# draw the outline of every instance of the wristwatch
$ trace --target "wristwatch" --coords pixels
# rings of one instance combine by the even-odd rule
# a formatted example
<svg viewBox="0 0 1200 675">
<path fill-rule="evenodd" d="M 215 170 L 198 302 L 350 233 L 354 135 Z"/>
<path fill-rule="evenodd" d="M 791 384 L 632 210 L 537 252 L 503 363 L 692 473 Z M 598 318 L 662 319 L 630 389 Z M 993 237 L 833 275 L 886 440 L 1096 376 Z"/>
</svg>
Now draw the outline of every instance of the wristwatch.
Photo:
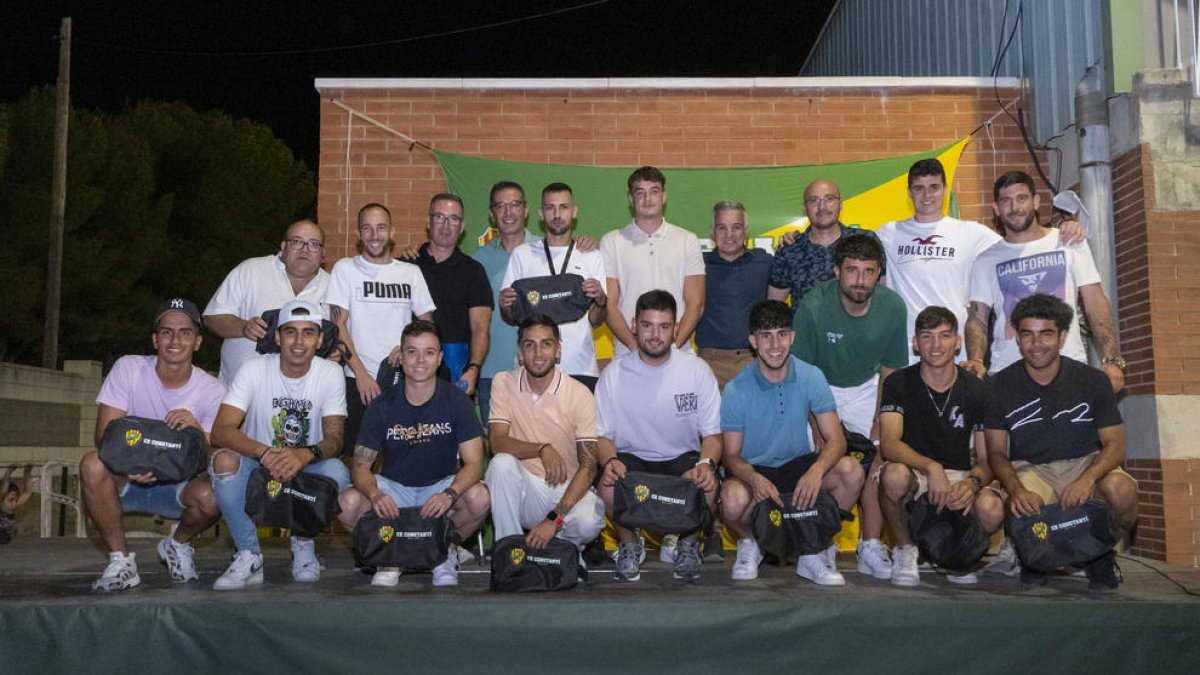
<svg viewBox="0 0 1200 675">
<path fill-rule="evenodd" d="M 552 510 L 547 513 L 546 520 L 553 522 L 557 531 L 562 529 L 564 521 L 563 517 L 558 515 L 555 510 Z"/>
<path fill-rule="evenodd" d="M 716 468 L 715 464 L 711 458 L 701 458 L 696 464 L 696 466 L 707 465 L 710 470 L 715 474 L 716 472 Z"/>
<path fill-rule="evenodd" d="M 313 457 L 313 461 L 320 461 L 324 460 L 323 454 L 317 446 L 313 445 L 308 447 L 308 450 L 312 453 Z"/>
<path fill-rule="evenodd" d="M 1124 372 L 1126 365 L 1126 360 L 1120 355 L 1116 355 L 1109 357 L 1105 357 L 1101 359 L 1101 365 L 1114 365 Z"/>
</svg>

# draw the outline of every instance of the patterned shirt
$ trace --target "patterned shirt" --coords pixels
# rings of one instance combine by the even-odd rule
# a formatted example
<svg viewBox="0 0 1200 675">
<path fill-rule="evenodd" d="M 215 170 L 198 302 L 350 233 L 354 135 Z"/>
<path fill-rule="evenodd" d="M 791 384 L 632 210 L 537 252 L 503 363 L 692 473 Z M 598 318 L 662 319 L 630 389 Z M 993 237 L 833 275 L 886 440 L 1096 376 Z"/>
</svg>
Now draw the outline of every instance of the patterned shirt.
<svg viewBox="0 0 1200 675">
<path fill-rule="evenodd" d="M 833 278 L 833 250 L 836 240 L 827 247 L 812 243 L 807 231 L 798 236 L 794 243 L 777 249 L 770 271 L 769 286 L 777 288 L 790 290 L 793 306 L 811 289 L 818 284 Z M 874 232 L 838 223 L 840 230 L 839 237 L 858 234 L 863 234 L 877 238 Z M 880 276 L 886 271 L 881 269 Z"/>
</svg>

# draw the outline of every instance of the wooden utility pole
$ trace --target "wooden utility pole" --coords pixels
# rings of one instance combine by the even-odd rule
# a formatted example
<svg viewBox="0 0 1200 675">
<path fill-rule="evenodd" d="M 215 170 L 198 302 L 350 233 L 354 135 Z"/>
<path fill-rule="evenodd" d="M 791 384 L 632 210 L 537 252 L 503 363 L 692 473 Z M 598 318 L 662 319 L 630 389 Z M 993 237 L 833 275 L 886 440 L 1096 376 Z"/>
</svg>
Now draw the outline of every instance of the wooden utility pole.
<svg viewBox="0 0 1200 675">
<path fill-rule="evenodd" d="M 55 140 L 52 184 L 51 211 L 46 293 L 46 308 L 43 347 L 43 368 L 58 369 L 58 345 L 62 279 L 63 239 L 65 209 L 68 131 L 70 100 L 69 93 L 70 69 L 71 17 L 64 17 L 61 24 L 56 116 Z"/>
</svg>

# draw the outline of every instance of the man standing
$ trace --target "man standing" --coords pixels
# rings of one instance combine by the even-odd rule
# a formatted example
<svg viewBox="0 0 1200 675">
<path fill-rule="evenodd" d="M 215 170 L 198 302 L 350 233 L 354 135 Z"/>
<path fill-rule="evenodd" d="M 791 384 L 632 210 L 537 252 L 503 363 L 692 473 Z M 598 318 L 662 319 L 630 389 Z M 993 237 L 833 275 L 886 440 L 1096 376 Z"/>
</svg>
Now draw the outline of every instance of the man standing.
<svg viewBox="0 0 1200 675">
<path fill-rule="evenodd" d="M 722 201 L 714 205 L 712 237 L 715 249 L 703 254 L 706 272 L 704 312 L 696 328 L 696 342 L 699 356 L 711 367 L 721 389 L 753 360 L 747 335 L 747 329 L 751 307 L 766 298 L 768 277 L 772 266 L 772 256 L 762 249 L 746 249 L 747 231 L 745 208 L 737 201 Z"/>
<path fill-rule="evenodd" d="M 848 429 L 873 440 L 879 438 L 877 424 L 880 383 L 894 370 L 908 364 L 904 302 L 890 289 L 877 285 L 884 255 L 879 242 L 870 237 L 852 236 L 840 239 L 834 249 L 835 279 L 814 287 L 796 307 L 794 321 L 796 336 L 792 351 L 798 358 L 819 368 L 832 388 L 840 419 Z M 879 540 L 884 522 L 879 508 L 877 486 L 871 483 L 881 459 L 877 456 L 867 473 L 868 483 L 861 496 L 861 540 L 858 545 L 858 571 L 883 579 L 890 579 L 891 569 L 887 549 Z"/>
<path fill-rule="evenodd" d="M 518 351 L 523 366 L 496 376 L 488 433 L 493 455 L 488 466 L 486 481 L 492 496 L 492 511 L 496 539 L 529 531 L 526 540 L 531 547 L 542 548 L 556 535 L 580 548 L 595 538 L 604 524 L 604 504 L 591 489 L 598 473 L 595 422 L 595 401 L 588 388 L 554 366 L 561 353 L 560 333 L 552 320 L 540 315 L 524 320 L 518 328 Z"/>
<path fill-rule="evenodd" d="M 808 228 L 790 243 L 785 235 L 784 245 L 776 251 L 771 267 L 767 294 L 770 299 L 786 300 L 790 294 L 794 307 L 814 286 L 833 278 L 833 245 L 844 236 L 861 234 L 875 238 L 874 232 L 844 225 L 840 220 L 842 205 L 839 187 L 833 182 L 825 179 L 818 179 L 809 184 L 804 191 L 804 209 L 809 222 Z"/>
<path fill-rule="evenodd" d="M 993 336 L 991 371 L 998 372 L 1020 359 L 1015 330 L 1007 320 L 1018 300 L 1043 291 L 1063 300 L 1078 314 L 1077 298 L 1082 298 L 1083 308 L 1102 366 L 1115 392 L 1123 388 L 1124 360 L 1118 353 L 1110 303 L 1104 292 L 1087 241 L 1070 247 L 1063 244 L 1058 230 L 1041 224 L 1037 213 L 1041 203 L 1033 179 L 1024 172 L 1014 171 L 1003 174 L 995 183 L 993 209 L 1004 228 L 1004 240 L 996 243 L 979 256 L 972 271 L 969 297 L 970 313 L 966 328 L 968 365 L 979 377 L 985 373 L 984 356 L 987 349 L 987 323 L 991 310 L 997 314 Z M 1077 321 L 1071 325 L 1063 351 L 1064 355 L 1081 362 L 1087 361 Z"/>
<path fill-rule="evenodd" d="M 542 192 L 540 213 L 546 225 L 546 239 L 524 244 L 514 249 L 500 284 L 499 304 L 502 318 L 512 324 L 512 308 L 517 300 L 517 293 L 512 287 L 514 280 L 561 274 L 575 274 L 583 278 L 582 291 L 591 302 L 587 313 L 575 321 L 556 326 L 556 332 L 561 333 L 561 369 L 594 390 L 599 373 L 596 360 L 593 329 L 602 325 L 606 316 L 607 296 L 604 290 L 606 277 L 602 255 L 597 250 L 584 251 L 576 250 L 576 242 L 572 235 L 572 226 L 577 214 L 571 187 L 564 183 L 551 183 Z"/>
<path fill-rule="evenodd" d="M 644 166 L 633 172 L 627 181 L 630 203 L 635 213 L 632 223 L 604 235 L 600 246 L 607 275 L 608 314 L 607 323 L 615 338 L 614 353 L 618 356 L 638 349 L 630 318 L 641 295 L 651 290 L 663 289 L 670 293 L 681 313 L 677 319 L 672 343 L 679 348 L 687 345 L 704 309 L 705 285 L 705 268 L 698 238 L 689 231 L 666 222 L 663 213 L 666 201 L 665 176 L 656 167 Z"/>
<path fill-rule="evenodd" d="M 884 247 L 887 265 L 887 285 L 903 299 L 907 308 L 906 329 L 911 331 L 919 312 L 928 306 L 943 306 L 953 312 L 960 329 L 966 324 L 967 293 L 973 264 L 981 253 L 1002 238 L 992 230 L 976 222 L 964 221 L 944 215 L 943 206 L 947 186 L 945 171 L 939 160 L 930 158 L 915 162 L 908 172 L 908 192 L 914 207 L 914 216 L 907 220 L 890 222 L 880 227 L 876 232 Z M 910 331 L 908 341 L 914 337 Z"/>
<path fill-rule="evenodd" d="M 400 348 L 404 382 L 376 398 L 366 410 L 354 454 L 353 487 L 340 494 L 341 521 L 351 532 L 364 513 L 371 509 L 384 518 L 398 518 L 400 508 L 421 508 L 422 517 L 434 518 L 449 514 L 461 540 L 476 531 L 488 513 L 488 491 L 480 481 L 484 460 L 481 428 L 470 399 L 458 388 L 435 377 L 443 355 L 434 323 L 417 319 L 403 329 Z M 447 559 L 432 570 L 433 586 L 458 585 L 458 547 L 452 544 Z M 371 585 L 388 587 L 397 585 L 401 569 L 384 567 L 376 571 Z M 381 472 L 376 476 L 371 467 L 382 454 Z"/>
<path fill-rule="evenodd" d="M 714 505 L 718 483 L 715 467 L 721 456 L 720 417 L 720 396 L 714 376 L 706 364 L 696 356 L 673 347 L 677 335 L 675 299 L 665 290 L 654 290 L 643 294 L 635 303 L 632 332 L 637 350 L 618 358 L 605 369 L 597 385 L 596 400 L 599 460 L 603 469 L 600 492 L 610 519 L 613 514 L 614 483 L 629 470 L 676 476 L 692 480 L 703 492 L 710 511 Z M 619 544 L 614 579 L 634 582 L 640 578 L 640 548 L 634 531 L 615 524 Z M 697 532 L 679 540 L 673 562 L 673 578 L 690 581 L 698 580 L 701 563 Z"/>
<path fill-rule="evenodd" d="M 225 386 L 230 386 L 242 364 L 255 356 L 256 341 L 266 334 L 267 326 L 260 315 L 265 311 L 278 308 L 296 298 L 320 304 L 324 299 L 330 276 L 321 267 L 324 255 L 324 233 L 314 222 L 302 220 L 291 225 L 287 230 L 278 254 L 247 259 L 232 270 L 216 291 L 204 311 L 204 325 L 222 339 L 220 377 Z"/>
<path fill-rule="evenodd" d="M 489 329 L 494 299 L 485 269 L 479 262 L 464 255 L 458 248 L 465 224 L 462 199 L 456 195 L 441 193 L 431 197 L 427 227 L 428 241 L 419 247 L 417 260 L 437 309 L 432 314 L 439 331 L 443 356 L 441 374 L 450 381 L 458 384 L 470 397 L 475 394 L 482 364 L 489 350 Z"/>
<path fill-rule="evenodd" d="M 348 410 L 342 452 L 347 455 L 353 448 L 364 409 L 381 392 L 376 380 L 381 363 L 386 359 L 398 366 L 400 354 L 398 339 L 404 327 L 415 318 L 428 320 L 435 308 L 421 271 L 416 265 L 394 259 L 391 254 L 393 231 L 390 213 L 382 204 L 370 203 L 361 208 L 357 217 L 360 254 L 352 258 L 343 258 L 334 265 L 326 299 L 331 317 L 338 326 L 341 339 L 346 343 L 350 356 L 344 368 Z"/>
<path fill-rule="evenodd" d="M 274 479 L 285 483 L 301 471 L 327 476 L 337 483 L 339 492 L 350 486 L 349 473 L 338 457 L 341 451 L 346 408 L 344 379 L 338 365 L 314 355 L 322 337 L 322 314 L 317 304 L 295 299 L 281 308 L 275 337 L 281 352 L 254 357 L 241 368 L 220 408 L 212 432 L 212 444 L 221 448 L 213 454 L 210 469 L 214 491 L 236 548 L 233 562 L 214 584 L 214 590 L 238 590 L 263 581 L 263 562 L 255 525 L 245 511 L 246 491 L 251 472 L 260 465 L 266 468 Z M 314 582 L 320 578 L 320 566 L 312 539 L 291 537 L 292 577 L 297 582 Z"/>
<path fill-rule="evenodd" d="M 1007 494 L 1006 507 L 1011 517 L 1036 515 L 1044 504 L 1057 502 L 1066 507 L 1075 507 L 1094 497 L 1105 501 L 1115 514 L 1125 538 L 1136 522 L 1138 501 L 1136 481 L 1120 468 L 1127 454 L 1123 423 L 1109 379 L 1103 373 L 1059 353 L 1068 338 L 1073 316 L 1072 308 L 1053 296 L 1039 293 L 1020 300 L 1008 318 L 1015 331 L 1022 359 L 1001 371 L 987 382 L 989 401 L 985 429 L 990 467 Z M 1113 592 L 1120 582 L 1113 551 L 1085 566 L 1090 590 L 1101 593 Z M 1022 580 L 1029 585 L 1046 584 L 1046 574 L 1022 568 Z"/>
<path fill-rule="evenodd" d="M 173 429 L 195 427 L 205 432 L 206 440 L 226 389 L 219 381 L 191 363 L 202 341 L 200 311 L 190 300 L 174 297 L 157 308 L 152 342 L 156 356 L 125 356 L 117 360 L 97 395 L 98 406 L 94 440 L 98 449 L 108 426 L 114 420 L 130 415 L 163 421 Z M 83 456 L 80 467 L 82 497 L 110 552 L 108 566 L 93 586 L 94 590 L 113 591 L 134 587 L 140 583 L 134 553 L 129 552 L 121 517 L 124 512 L 143 512 L 178 521 L 169 535 L 157 544 L 158 555 L 167 565 L 173 582 L 186 582 L 198 579 L 190 540 L 216 522 L 220 515 L 207 474 L 174 484 L 156 484 L 153 474 L 120 476 L 110 472 L 94 450 Z"/>
<path fill-rule="evenodd" d="M 832 393 L 821 371 L 789 354 L 794 340 L 791 311 L 781 300 L 766 300 L 755 305 L 749 315 L 749 340 L 756 353 L 755 365 L 742 371 L 725 388 L 721 403 L 721 425 L 724 439 L 723 460 L 727 477 L 721 488 L 721 520 L 738 533 L 737 554 L 731 575 L 734 580 L 756 579 L 762 556 L 756 541 L 750 537 L 752 511 L 757 503 L 769 498 L 783 507 L 780 494 L 791 493 L 793 509 L 808 509 L 814 504 L 820 490 L 830 490 L 843 510 L 850 511 L 863 488 L 864 472 L 859 463 L 846 455 L 846 445 Z M 823 553 L 799 556 L 795 573 L 820 585 L 841 586 L 846 582 L 836 568 L 836 544 Z M 818 453 L 811 447 L 805 425 L 796 422 L 811 415 L 826 441 Z"/>
<path fill-rule="evenodd" d="M 986 399 L 983 382 L 961 371 L 954 362 L 962 344 L 953 312 L 941 307 L 928 307 L 917 316 L 913 349 L 919 353 L 920 362 L 895 372 L 884 381 L 880 406 L 881 450 L 885 460 L 880 477 L 881 505 L 898 544 L 893 548 L 891 583 L 898 586 L 919 585 L 918 552 L 909 533 L 907 505 L 927 492 L 933 505 L 975 516 L 989 533 L 997 531 L 1004 521 L 1003 503 L 994 491 L 983 489 L 992 482 L 982 430 Z M 951 570 L 946 579 L 953 583 L 977 583 L 976 575 L 966 570 Z M 975 462 L 972 461 L 971 441 L 975 443 Z"/>
</svg>

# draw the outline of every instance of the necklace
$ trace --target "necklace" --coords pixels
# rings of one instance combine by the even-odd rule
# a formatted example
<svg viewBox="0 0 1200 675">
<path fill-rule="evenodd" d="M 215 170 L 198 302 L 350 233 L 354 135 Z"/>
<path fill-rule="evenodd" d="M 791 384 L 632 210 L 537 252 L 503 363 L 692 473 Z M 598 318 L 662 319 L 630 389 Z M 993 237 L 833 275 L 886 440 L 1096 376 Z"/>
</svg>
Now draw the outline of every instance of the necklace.
<svg viewBox="0 0 1200 675">
<path fill-rule="evenodd" d="M 945 412 L 949 405 L 957 378 L 957 372 L 955 372 L 955 376 L 945 394 L 946 398 L 941 406 L 938 405 L 933 392 L 929 385 L 922 380 L 924 386 L 930 401 L 938 415 L 939 419 L 943 417 Z"/>
</svg>

